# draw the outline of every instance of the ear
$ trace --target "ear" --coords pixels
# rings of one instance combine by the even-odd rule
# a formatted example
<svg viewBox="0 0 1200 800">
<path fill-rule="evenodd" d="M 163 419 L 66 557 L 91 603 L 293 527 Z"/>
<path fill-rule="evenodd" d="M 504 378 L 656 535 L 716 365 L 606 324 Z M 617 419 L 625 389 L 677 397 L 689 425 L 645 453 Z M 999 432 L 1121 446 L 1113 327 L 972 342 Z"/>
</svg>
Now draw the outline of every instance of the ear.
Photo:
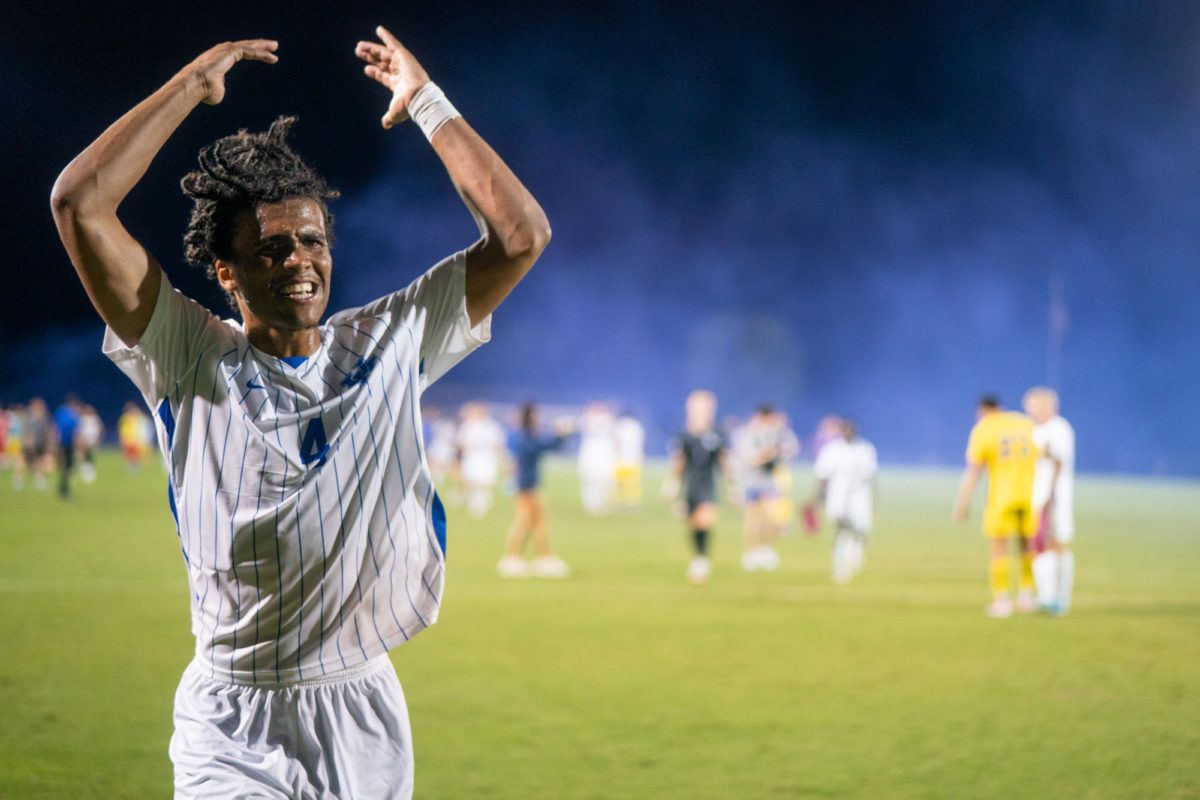
<svg viewBox="0 0 1200 800">
<path fill-rule="evenodd" d="M 227 293 L 234 294 L 238 293 L 239 287 L 233 267 L 230 263 L 218 258 L 214 263 L 214 269 L 218 283 Z"/>
</svg>

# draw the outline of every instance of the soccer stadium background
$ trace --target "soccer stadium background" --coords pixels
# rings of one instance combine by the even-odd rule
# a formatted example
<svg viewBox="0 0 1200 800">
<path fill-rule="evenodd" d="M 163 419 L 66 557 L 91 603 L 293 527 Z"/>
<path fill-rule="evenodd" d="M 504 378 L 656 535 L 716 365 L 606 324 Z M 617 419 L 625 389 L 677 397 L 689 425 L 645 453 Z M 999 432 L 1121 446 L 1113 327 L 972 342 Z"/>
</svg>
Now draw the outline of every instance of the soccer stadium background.
<svg viewBox="0 0 1200 800">
<path fill-rule="evenodd" d="M 413 711 L 419 797 L 1200 797 L 1200 583 L 1200 423 L 1200 7 L 1179 3 L 522 3 L 196 5 L 79 3 L 0 10 L 0 89 L 7 289 L 0 293 L 0 404 L 75 393 L 98 408 L 110 428 L 135 390 L 99 352 L 102 331 L 53 230 L 47 198 L 57 172 L 105 126 L 213 42 L 253 35 L 280 39 L 280 64 L 242 66 L 224 102 L 189 117 L 123 206 L 121 215 L 185 293 L 223 309 L 218 288 L 183 264 L 181 235 L 190 205 L 177 188 L 200 146 L 241 127 L 263 129 L 280 113 L 298 114 L 295 145 L 339 188 L 332 310 L 396 289 L 477 232 L 417 130 L 380 130 L 381 92 L 360 75 L 352 45 L 381 22 L 391 26 L 548 211 L 555 241 L 495 317 L 494 340 L 440 382 L 427 399 L 445 408 L 478 398 L 507 406 L 528 399 L 566 408 L 604 399 L 646 422 L 650 455 L 664 455 L 690 388 L 712 388 L 726 418 L 772 402 L 807 436 L 827 413 L 854 415 L 884 463 L 878 526 L 861 582 L 830 586 L 827 538 L 785 537 L 779 573 L 743 575 L 737 565 L 740 511 L 723 507 L 713 581 L 700 591 L 684 583 L 684 526 L 657 497 L 662 465 L 649 468 L 640 511 L 600 520 L 582 515 L 570 461 L 552 468 L 549 498 L 556 545 L 575 570 L 570 581 L 503 583 L 492 571 L 512 509 L 507 496 L 480 522 L 450 509 L 450 576 L 440 625 L 393 653 Z M 186 593 L 160 473 L 128 475 L 116 455 L 103 456 L 96 485 L 80 486 L 72 503 L 0 483 L 0 797 L 161 797 L 169 791 L 170 694 L 190 654 Z M 976 516 L 962 529 L 947 519 L 976 398 L 989 390 L 1015 405 L 1027 386 L 1055 385 L 1079 439 L 1079 600 L 1068 619 L 984 620 L 985 554 Z M 805 460 L 796 465 L 797 497 L 811 489 Z"/>
</svg>

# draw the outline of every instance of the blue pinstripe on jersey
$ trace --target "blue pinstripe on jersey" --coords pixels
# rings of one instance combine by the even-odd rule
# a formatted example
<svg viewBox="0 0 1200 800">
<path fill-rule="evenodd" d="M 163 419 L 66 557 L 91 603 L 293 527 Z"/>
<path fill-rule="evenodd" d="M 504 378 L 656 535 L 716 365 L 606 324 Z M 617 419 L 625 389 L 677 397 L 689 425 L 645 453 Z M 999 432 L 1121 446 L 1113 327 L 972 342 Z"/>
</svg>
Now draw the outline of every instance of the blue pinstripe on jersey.
<svg viewBox="0 0 1200 800">
<path fill-rule="evenodd" d="M 344 491 L 337 463 L 337 457 L 332 458 L 335 481 L 338 488 L 337 493 L 340 523 L 338 533 L 338 537 L 341 544 L 339 563 L 338 635 L 335 639 L 338 653 L 344 667 L 346 661 L 341 649 L 341 638 L 343 626 L 343 618 L 345 602 L 345 543 L 346 539 L 345 524 L 346 517 L 342 499 Z M 340 392 L 336 392 L 322 375 L 321 380 L 338 398 L 339 414 L 344 425 L 345 419 L 345 413 L 343 397 Z M 360 650 L 365 661 L 367 655 L 355 620 L 355 634 L 358 641 Z M 361 588 L 358 595 L 361 602 Z M 325 531 L 322 526 L 322 537 Z"/>
<path fill-rule="evenodd" d="M 171 313 L 159 316 L 154 328 L 165 332 L 132 349 L 106 339 L 106 350 L 149 400 L 170 394 L 153 405 L 171 476 L 167 493 L 177 499 L 177 535 L 189 576 L 198 659 L 210 662 L 212 675 L 238 682 L 285 684 L 359 663 L 412 636 L 435 619 L 444 581 L 445 515 L 429 476 L 419 430 L 424 368 L 439 376 L 477 344 L 444 292 L 462 292 L 463 270 L 461 253 L 439 275 L 436 293 L 423 295 L 423 282 L 357 311 L 343 312 L 321 328 L 321 348 L 303 364 L 291 365 L 251 347 L 239 325 L 222 322 L 168 288 L 159 297 Z M 323 458 L 310 458 L 319 445 Z"/>
<path fill-rule="evenodd" d="M 380 485 L 380 497 L 383 503 L 386 536 L 394 554 L 398 554 L 391 526 L 392 513 L 386 490 L 386 471 Z M 395 608 L 395 576 L 390 570 L 388 574 L 389 590 L 388 608 L 398 629 L 403 633 L 406 640 L 411 638 L 400 621 Z M 388 465 L 380 460 L 378 445 L 375 435 L 374 426 L 368 426 L 371 442 L 371 447 L 377 467 L 385 472 Z M 423 626 L 428 624 L 419 612 L 409 594 L 408 599 L 413 611 Z M 338 345 L 360 359 L 363 355 L 347 347 L 335 338 Z M 364 385 L 370 399 L 375 398 L 371 388 L 371 380 L 368 378 Z M 408 562 L 406 557 L 404 564 L 405 578 L 404 582 L 407 595 Z M 407 519 L 400 507 L 400 512 L 407 532 Z M 387 403 L 386 391 L 383 391 L 384 403 Z M 387 414 L 392 422 L 390 407 Z"/>
<path fill-rule="evenodd" d="M 362 479 L 358 460 L 354 459 L 355 475 L 355 492 L 359 505 L 359 512 L 357 516 L 365 535 L 358 537 L 364 540 L 365 548 L 371 556 L 371 560 L 377 577 L 381 575 L 371 533 L 370 526 L 365 524 L 365 506 L 362 494 Z M 354 452 L 358 452 L 357 438 L 353 433 L 358 424 L 358 417 L 359 409 L 356 404 L 353 410 L 352 417 L 352 423 L 349 429 L 351 438 L 351 445 Z M 371 619 L 374 630 L 381 646 L 386 646 L 386 640 L 378 626 L 378 621 L 373 614 Z M 362 592 L 362 574 L 361 569 L 356 576 L 355 586 L 361 603 L 363 597 Z M 375 588 L 373 580 L 370 587 L 371 606 L 375 608 Z M 355 618 L 356 634 L 361 642 L 361 635 Z M 334 369 L 345 374 L 337 365 L 331 362 Z M 401 627 L 400 632 L 404 634 L 407 641 L 407 635 Z M 360 552 L 359 563 L 362 561 Z"/>
<path fill-rule="evenodd" d="M 399 510 L 405 533 L 405 554 L 404 561 L 406 578 L 404 582 L 405 593 L 411 608 L 423 625 L 428 624 L 419 611 L 409 589 L 407 577 L 412 545 L 411 541 L 412 527 L 401 503 Z M 405 484 L 403 469 L 401 465 L 403 460 L 399 447 L 398 437 L 393 436 L 392 441 L 395 458 L 394 462 L 400 478 L 400 486 Z M 391 404 L 386 390 L 381 390 L 384 406 L 389 420 L 389 430 L 396 431 L 396 418 L 392 411 Z M 376 337 L 366 330 L 360 328 L 356 330 L 368 338 L 381 350 L 385 349 Z M 409 373 L 402 368 L 397 359 L 397 365 L 402 384 L 406 383 Z M 367 390 L 370 395 L 370 377 L 366 381 Z"/>
<path fill-rule="evenodd" d="M 422 427 L 419 414 L 419 390 L 418 381 L 413 381 L 408 384 L 412 414 L 412 432 L 420 463 L 426 463 L 426 458 L 424 444 L 421 434 Z M 421 473 L 418 477 L 421 483 L 427 483 L 428 487 L 424 501 L 426 518 L 433 524 L 432 503 L 433 486 L 426 473 Z M 415 336 L 411 329 L 405 328 L 404 332 L 408 335 L 413 352 L 419 355 L 420 349 Z M 445 525 L 443 508 L 443 523 L 442 536 L 440 541 L 442 556 L 445 557 Z M 393 359 L 396 364 L 397 370 L 404 370 L 399 361 L 398 355 L 393 351 Z M 431 594 L 437 594 L 424 581 L 423 577 L 424 584 Z M 420 363 L 423 369 L 424 358 L 420 357 Z"/>
<path fill-rule="evenodd" d="M 218 538 L 219 515 L 213 514 L 213 558 L 212 581 L 205 581 L 205 590 L 200 602 L 203 609 L 207 598 L 209 589 L 214 582 L 219 582 L 220 573 L 217 567 L 217 554 L 220 546 Z M 232 405 L 229 405 L 221 454 L 217 474 L 217 480 L 214 493 L 219 492 L 224 476 L 224 463 L 228 444 L 233 412 Z M 209 427 L 211 427 L 211 416 L 217 389 L 220 384 L 218 378 L 221 373 L 224 359 L 237 352 L 236 348 L 223 354 L 214 367 L 209 413 Z M 213 618 L 213 634 L 220 618 L 224 595 L 218 590 L 218 609 Z M 210 649 L 210 675 L 215 676 L 215 663 L 211 657 L 215 652 L 216 637 L 212 634 Z M 203 494 L 203 471 L 200 492 Z M 206 443 L 209 432 L 206 428 L 205 437 Z M 202 515 L 203 503 L 201 503 L 201 519 Z M 197 531 L 201 531 L 200 522 Z M 217 500 L 214 495 L 214 505 Z M 228 385 L 225 390 L 228 394 Z"/>
<path fill-rule="evenodd" d="M 180 549 L 190 574 L 190 559 L 184 545 L 180 528 L 178 510 L 176 505 L 174 483 L 174 472 L 171 455 L 173 448 L 175 429 L 175 422 L 170 403 L 170 397 L 165 397 L 160 401 L 155 413 L 161 421 L 167 439 L 166 444 L 166 456 L 168 467 L 168 474 L 167 491 L 169 508 L 175 523 Z"/>
<path fill-rule="evenodd" d="M 303 483 L 301 489 L 297 491 L 295 499 L 295 511 L 297 542 L 301 560 L 300 577 L 299 623 L 297 627 L 297 651 L 296 656 L 298 673 L 302 674 L 303 638 L 303 612 L 305 601 L 302 532 L 300 513 L 302 504 L 300 498 L 303 487 Z M 318 586 L 321 612 L 318 616 L 318 625 L 324 630 L 324 585 L 327 572 L 327 554 L 325 547 L 323 519 L 320 529 L 322 554 L 322 575 Z M 297 434 L 301 435 L 302 416 L 299 412 L 301 403 L 294 382 L 290 382 L 295 402 Z M 324 639 L 322 634 L 318 647 L 319 664 L 322 674 L 326 674 L 323 655 Z M 321 521 L 319 485 L 319 481 L 312 481 L 317 494 L 318 518 Z M 320 420 L 324 410 L 324 403 L 319 403 L 317 410 L 318 416 L 313 421 Z M 324 461 L 319 461 L 310 471 L 319 470 Z"/>
<path fill-rule="evenodd" d="M 280 680 L 280 646 L 282 641 L 283 609 L 284 592 L 283 587 L 283 572 L 278 533 L 279 529 L 279 505 L 275 505 L 275 512 L 274 537 L 277 571 L 278 592 L 277 609 L 277 631 L 275 641 L 275 664 L 274 669 L 276 682 Z M 277 387 L 275 402 L 276 411 L 275 415 L 274 432 L 281 452 L 283 445 L 279 430 L 280 402 L 282 394 L 282 389 Z M 286 458 L 282 460 L 284 472 L 280 488 L 280 500 L 281 504 L 286 498 L 286 489 L 288 470 L 288 462 Z"/>
<path fill-rule="evenodd" d="M 244 436 L 243 447 L 238 476 L 238 490 L 233 509 L 230 515 L 230 562 L 235 584 L 235 609 L 234 616 L 236 621 L 232 633 L 232 644 L 230 650 L 230 664 L 229 669 L 231 681 L 234 674 L 233 662 L 235 653 L 237 649 L 237 634 L 241 618 L 241 585 L 239 573 L 240 567 L 236 545 L 237 541 L 235 535 L 237 511 L 240 507 L 242 495 L 242 481 L 244 474 L 246 457 L 251 436 Z M 215 664 L 215 653 L 211 658 Z"/>
</svg>

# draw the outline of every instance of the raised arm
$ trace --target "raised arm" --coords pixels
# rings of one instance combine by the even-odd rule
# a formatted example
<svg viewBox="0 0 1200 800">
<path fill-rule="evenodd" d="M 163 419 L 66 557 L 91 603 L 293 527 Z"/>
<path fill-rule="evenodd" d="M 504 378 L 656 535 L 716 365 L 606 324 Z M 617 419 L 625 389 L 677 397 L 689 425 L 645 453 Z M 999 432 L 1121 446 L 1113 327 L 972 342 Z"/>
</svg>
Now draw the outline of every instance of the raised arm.
<svg viewBox="0 0 1200 800">
<path fill-rule="evenodd" d="M 455 186 L 479 226 L 482 237 L 468 249 L 466 263 L 466 307 L 472 326 L 494 311 L 532 266 L 550 240 L 550 227 L 542 208 L 490 146 L 459 116 L 440 125 L 430 142 L 445 166 Z M 381 26 L 376 29 L 380 42 L 359 42 L 355 52 L 366 64 L 363 72 L 392 91 L 392 100 L 381 122 L 386 129 L 407 119 L 412 101 L 429 82 L 429 76 L 413 56 L 390 32 Z"/>
<path fill-rule="evenodd" d="M 236 62 L 246 59 L 275 63 L 276 41 L 248 40 L 221 44 L 205 52 L 144 101 L 121 117 L 69 164 L 58 177 L 51 194 L 52 213 L 62 241 L 95 308 L 106 323 L 129 346 L 137 344 L 150 321 L 161 282 L 161 268 L 151 255 L 131 236 L 117 217 L 118 206 L 147 170 L 153 158 L 187 115 L 200 103 L 217 104 L 225 96 L 224 77 Z"/>
</svg>

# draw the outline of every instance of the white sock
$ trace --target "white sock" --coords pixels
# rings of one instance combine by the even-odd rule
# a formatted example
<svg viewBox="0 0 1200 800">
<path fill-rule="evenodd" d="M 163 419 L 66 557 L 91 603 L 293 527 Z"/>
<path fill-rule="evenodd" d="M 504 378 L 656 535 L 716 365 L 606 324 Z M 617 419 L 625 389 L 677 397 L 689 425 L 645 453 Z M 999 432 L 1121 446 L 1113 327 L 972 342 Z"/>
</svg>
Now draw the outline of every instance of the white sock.
<svg viewBox="0 0 1200 800">
<path fill-rule="evenodd" d="M 853 574 L 857 575 L 861 573 L 865 564 L 865 537 L 861 534 L 854 534 L 852 539 L 851 560 L 851 567 Z"/>
<path fill-rule="evenodd" d="M 1047 550 L 1035 556 L 1032 567 L 1037 595 L 1037 602 L 1043 606 L 1053 605 L 1058 599 L 1058 586 L 1059 582 L 1058 565 L 1058 552 Z"/>
<path fill-rule="evenodd" d="M 835 534 L 832 571 L 832 578 L 835 583 L 847 583 L 851 576 L 853 552 L 852 534 L 840 531 Z"/>
<path fill-rule="evenodd" d="M 1071 606 L 1075 568 L 1075 561 L 1073 552 L 1064 550 L 1059 556 L 1058 562 L 1059 592 L 1058 601 L 1063 611 Z"/>
</svg>

